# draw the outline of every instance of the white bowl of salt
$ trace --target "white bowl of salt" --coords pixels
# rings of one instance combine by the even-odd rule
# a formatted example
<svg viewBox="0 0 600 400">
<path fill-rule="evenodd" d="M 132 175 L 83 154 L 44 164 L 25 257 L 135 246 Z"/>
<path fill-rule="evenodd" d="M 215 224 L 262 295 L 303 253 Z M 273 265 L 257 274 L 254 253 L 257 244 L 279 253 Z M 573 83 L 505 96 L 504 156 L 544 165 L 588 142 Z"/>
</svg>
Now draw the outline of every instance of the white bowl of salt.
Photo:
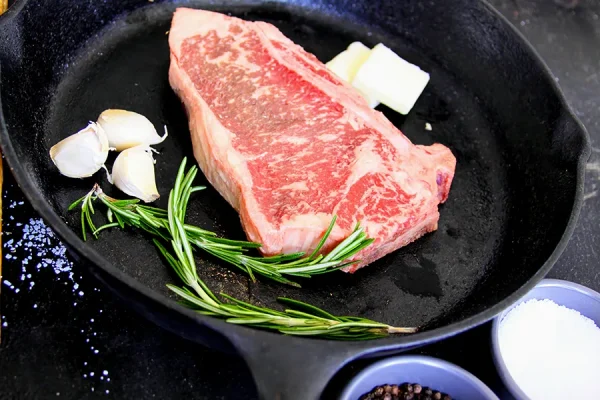
<svg viewBox="0 0 600 400">
<path fill-rule="evenodd" d="M 579 398 L 586 399 L 600 399 L 600 294 L 584 286 L 562 280 L 544 279 L 537 286 L 510 308 L 497 316 L 493 323 L 492 332 L 492 343 L 495 363 L 499 373 L 505 384 L 515 398 L 519 400 L 546 400 Z"/>
</svg>

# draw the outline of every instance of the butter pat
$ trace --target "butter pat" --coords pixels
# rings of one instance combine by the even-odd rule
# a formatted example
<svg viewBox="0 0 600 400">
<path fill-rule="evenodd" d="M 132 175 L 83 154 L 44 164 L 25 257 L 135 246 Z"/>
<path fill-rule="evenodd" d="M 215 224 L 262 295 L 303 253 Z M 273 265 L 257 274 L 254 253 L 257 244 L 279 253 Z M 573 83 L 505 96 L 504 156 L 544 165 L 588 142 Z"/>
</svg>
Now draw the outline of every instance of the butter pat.
<svg viewBox="0 0 600 400">
<path fill-rule="evenodd" d="M 361 64 L 352 81 L 352 85 L 361 92 L 367 94 L 369 98 L 374 98 L 394 110 L 402 114 L 407 114 L 412 108 L 428 83 L 430 78 L 429 74 L 423 71 L 417 66 L 406 61 L 394 53 L 391 49 L 380 43 L 371 50 L 367 59 Z"/>
<path fill-rule="evenodd" d="M 339 54 L 330 61 L 325 64 L 327 68 L 343 80 L 349 83 L 353 81 L 357 72 L 362 65 L 369 57 L 371 50 L 366 46 L 360 42 L 354 42 L 349 45 L 347 49 Z M 372 98 L 368 93 L 364 93 L 359 90 L 372 108 L 376 107 L 379 103 L 376 98 Z"/>
<path fill-rule="evenodd" d="M 366 46 L 360 42 L 354 42 L 349 45 L 347 49 L 339 54 L 326 64 L 326 67 L 346 82 L 352 82 L 359 68 L 368 58 L 371 50 Z"/>
</svg>

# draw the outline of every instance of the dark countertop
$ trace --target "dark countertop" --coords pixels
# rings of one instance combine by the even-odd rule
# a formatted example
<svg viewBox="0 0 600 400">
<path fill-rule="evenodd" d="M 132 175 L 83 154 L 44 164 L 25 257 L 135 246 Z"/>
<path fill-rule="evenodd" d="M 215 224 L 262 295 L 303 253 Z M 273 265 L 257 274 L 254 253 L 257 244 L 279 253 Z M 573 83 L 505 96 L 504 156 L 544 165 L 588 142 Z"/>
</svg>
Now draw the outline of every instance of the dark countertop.
<svg viewBox="0 0 600 400">
<path fill-rule="evenodd" d="M 11 176 L 6 176 L 4 195 L 4 281 L 1 288 L 2 326 L 2 342 L 0 346 L 0 399 L 37 399 L 56 398 L 79 399 L 112 398 L 124 399 L 175 398 L 212 399 L 256 399 L 256 392 L 249 372 L 241 359 L 217 353 L 179 338 L 153 325 L 119 304 L 109 295 L 96 287 L 96 282 L 80 266 L 72 265 L 59 242 L 27 203 Z M 548 64 L 570 103 L 589 131 L 594 148 L 586 170 L 586 199 L 575 234 L 549 277 L 571 280 L 600 291 L 600 133 L 600 3 L 595 0 L 490 0 L 533 44 Z M 508 398 L 492 364 L 489 343 L 490 323 L 450 339 L 415 351 L 442 358 L 466 368 L 491 386 L 503 399 Z M 324 397 L 331 398 L 348 378 L 368 362 L 360 361 L 344 369 L 331 383 Z"/>
</svg>

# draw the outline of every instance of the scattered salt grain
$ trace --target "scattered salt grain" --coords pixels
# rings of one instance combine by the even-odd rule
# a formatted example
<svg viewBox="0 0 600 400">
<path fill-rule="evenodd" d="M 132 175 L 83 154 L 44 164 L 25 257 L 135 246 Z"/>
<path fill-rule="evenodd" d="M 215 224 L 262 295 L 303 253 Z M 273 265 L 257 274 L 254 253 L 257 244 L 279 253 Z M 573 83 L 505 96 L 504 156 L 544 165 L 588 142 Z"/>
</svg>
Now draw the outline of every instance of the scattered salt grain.
<svg viewBox="0 0 600 400">
<path fill-rule="evenodd" d="M 21 253 L 21 270 L 24 274 L 25 278 L 21 277 L 22 281 L 32 280 L 31 268 L 28 270 L 29 263 L 32 259 L 37 271 L 49 267 L 53 269 L 55 274 L 67 275 L 69 280 L 73 285 L 73 291 L 77 290 L 78 284 L 73 280 L 72 263 L 66 256 L 66 248 L 58 239 L 52 230 L 44 224 L 42 220 L 38 218 L 32 218 L 25 224 L 14 224 L 22 227 L 21 239 L 15 242 L 12 238 L 4 243 L 5 253 L 14 253 L 18 251 Z M 29 281 L 29 291 L 33 288 L 35 282 Z M 23 204 L 14 202 L 11 208 Z M 6 259 L 14 259 L 15 257 L 7 254 Z"/>
<path fill-rule="evenodd" d="M 26 288 L 30 291 L 34 290 L 36 273 L 46 272 L 53 272 L 54 280 L 70 287 L 76 299 L 82 302 L 85 297 L 84 291 L 80 289 L 80 282 L 83 278 L 73 272 L 73 264 L 67 255 L 67 250 L 52 230 L 39 218 L 30 218 L 26 224 L 13 224 L 21 228 L 12 230 L 13 234 L 20 239 L 8 239 L 3 244 L 5 257 L 13 263 L 21 261 L 20 279 L 17 283 L 21 290 L 12 281 L 2 280 L 5 286 L 17 293 Z M 4 314 L 1 319 L 3 328 L 9 327 Z M 92 347 L 89 352 L 99 355 L 99 349 Z M 12 202 L 9 208 L 15 208 L 23 203 Z M 9 230 L 14 226 L 8 222 L 7 226 Z M 100 292 L 99 288 L 93 288 L 94 292 Z M 34 303 L 32 307 L 38 309 L 38 304 Z M 92 318 L 88 322 L 94 323 L 96 319 Z M 81 334 L 85 334 L 85 329 L 80 329 Z M 89 338 L 84 337 L 87 343 L 91 342 Z M 75 301 L 72 306 L 77 306 L 79 302 Z M 89 378 L 87 372 L 82 378 Z M 13 253 L 19 254 L 18 259 Z M 84 362 L 85 367 L 89 362 Z M 43 275 L 46 279 L 48 275 Z M 106 381 L 110 380 L 107 376 Z"/>
<path fill-rule="evenodd" d="M 511 376 L 527 396 L 533 400 L 542 400 L 571 398 L 574 389 L 580 393 L 600 393 L 600 330 L 592 320 L 569 308 L 561 306 L 550 300 L 538 300 L 532 299 L 517 306 L 502 320 L 499 330 L 499 342 L 500 352 Z"/>
<path fill-rule="evenodd" d="M 432 125 L 430 123 L 426 123 L 425 126 L 425 130 L 430 131 L 432 131 Z"/>
</svg>

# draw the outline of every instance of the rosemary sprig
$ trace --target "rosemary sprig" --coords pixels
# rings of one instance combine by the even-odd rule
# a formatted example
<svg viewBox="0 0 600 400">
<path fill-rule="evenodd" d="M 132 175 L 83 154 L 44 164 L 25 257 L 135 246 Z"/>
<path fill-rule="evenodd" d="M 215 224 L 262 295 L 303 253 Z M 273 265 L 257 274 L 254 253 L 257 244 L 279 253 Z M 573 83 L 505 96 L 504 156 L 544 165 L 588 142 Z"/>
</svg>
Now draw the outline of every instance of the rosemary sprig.
<svg viewBox="0 0 600 400">
<path fill-rule="evenodd" d="M 160 252 L 182 281 L 185 286 L 166 285 L 182 299 L 182 303 L 202 314 L 219 318 L 231 323 L 278 331 L 284 334 L 311 336 L 342 340 L 360 340 L 373 339 L 386 336 L 391 333 L 414 333 L 416 328 L 398 328 L 364 318 L 342 316 L 338 317 L 311 305 L 288 298 L 278 298 L 279 301 L 288 307 L 283 311 L 257 306 L 234 298 L 223 293 L 219 294 L 225 301 L 218 298 L 198 276 L 192 249 L 196 237 L 217 237 L 212 233 L 185 224 L 184 220 L 190 195 L 199 188 L 192 187 L 192 182 L 197 170 L 194 166 L 185 174 L 185 158 L 180 167 L 174 187 L 170 192 L 168 210 L 139 205 L 133 200 L 117 200 L 108 198 L 97 186 L 88 194 L 71 205 L 71 209 L 82 203 L 82 228 L 85 232 L 86 224 L 96 236 L 104 228 L 116 226 L 123 228 L 128 225 L 140 228 L 155 235 L 154 242 Z M 325 257 L 316 256 L 317 250 L 307 258 L 314 264 L 330 262 L 342 258 L 338 267 L 343 264 L 344 259 L 371 243 L 364 238 L 357 242 L 352 236 L 360 237 L 363 233 L 358 227 L 351 236 Z M 96 229 L 90 221 L 94 210 L 91 204 L 97 197 L 109 208 L 109 223 Z M 257 247 L 256 244 L 217 238 L 213 243 L 224 246 L 219 248 L 243 250 Z M 301 260 L 302 254 L 298 253 L 293 255 L 285 255 L 269 258 L 265 265 L 279 265 Z M 324 235 L 321 245 L 325 242 L 327 235 Z M 170 244 L 171 250 L 168 249 L 164 242 Z M 295 268 L 288 264 L 287 269 Z"/>
<path fill-rule="evenodd" d="M 213 232 L 191 225 L 183 224 L 182 229 L 190 245 L 206 252 L 238 268 L 247 274 L 255 281 L 255 274 L 289 285 L 300 287 L 298 283 L 292 281 L 287 277 L 300 277 L 309 278 L 314 275 L 332 272 L 356 262 L 347 260 L 373 242 L 358 224 L 351 235 L 339 244 L 327 255 L 319 254 L 337 221 L 335 215 L 327 230 L 321 239 L 316 249 L 308 257 L 302 252 L 265 257 L 249 255 L 247 251 L 261 247 L 258 243 L 220 238 Z M 178 210 L 171 218 L 167 210 L 138 204 L 138 200 L 118 200 L 106 195 L 97 184 L 88 194 L 71 204 L 70 210 L 81 204 L 81 215 L 82 237 L 86 240 L 86 231 L 90 230 L 96 239 L 101 231 L 109 228 L 130 226 L 141 229 L 155 236 L 169 241 L 169 232 L 174 229 L 172 220 L 176 216 L 183 219 L 190 195 L 194 192 L 205 189 L 205 187 L 192 187 L 191 183 L 197 173 L 197 167 L 193 165 L 174 189 L 180 198 L 184 200 L 185 207 Z M 99 199 L 108 209 L 108 223 L 99 227 L 95 227 L 92 217 L 94 213 L 93 202 Z"/>
</svg>

